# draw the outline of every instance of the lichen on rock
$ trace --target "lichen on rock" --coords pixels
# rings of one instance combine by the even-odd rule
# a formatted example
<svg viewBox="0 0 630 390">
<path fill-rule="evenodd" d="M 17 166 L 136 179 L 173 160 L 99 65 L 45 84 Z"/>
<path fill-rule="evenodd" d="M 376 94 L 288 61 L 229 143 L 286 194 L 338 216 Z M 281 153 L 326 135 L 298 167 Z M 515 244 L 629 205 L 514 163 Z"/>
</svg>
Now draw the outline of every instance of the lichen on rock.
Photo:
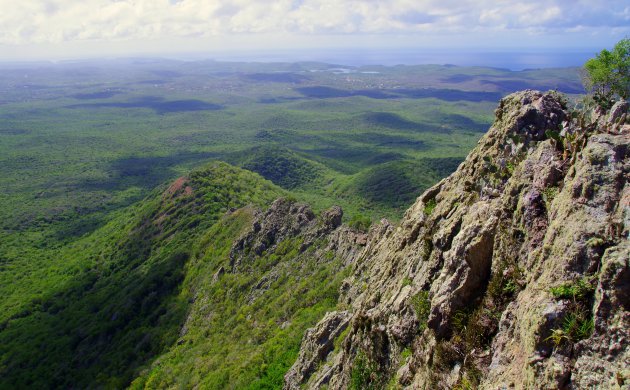
<svg viewBox="0 0 630 390">
<path fill-rule="evenodd" d="M 304 337 L 302 352 L 284 382 L 287 389 L 327 387 L 333 389 L 349 388 L 357 377 L 360 363 L 363 385 L 422 389 L 461 388 L 626 388 L 630 385 L 628 339 L 630 316 L 628 309 L 628 231 L 630 227 L 630 164 L 628 147 L 630 135 L 619 122 L 624 113 L 613 113 L 617 130 L 595 124 L 569 158 L 553 135 L 572 119 L 565 104 L 556 94 L 528 90 L 505 97 L 497 108 L 495 123 L 456 171 L 419 197 L 397 227 L 374 225 L 364 248 L 353 263 L 353 272 L 342 286 L 339 302 L 347 309 L 345 342 L 330 350 L 325 343 L 318 346 L 317 336 L 337 314 L 328 316 Z M 413 301 L 421 293 L 430 305 L 428 318 L 419 318 Z M 308 356 L 324 347 L 326 360 L 315 369 Z M 587 293 L 565 297 L 579 283 Z M 308 375 L 295 375 L 309 366 Z M 565 289 L 565 295 L 552 293 Z M 367 366 L 372 374 L 364 375 Z"/>
</svg>

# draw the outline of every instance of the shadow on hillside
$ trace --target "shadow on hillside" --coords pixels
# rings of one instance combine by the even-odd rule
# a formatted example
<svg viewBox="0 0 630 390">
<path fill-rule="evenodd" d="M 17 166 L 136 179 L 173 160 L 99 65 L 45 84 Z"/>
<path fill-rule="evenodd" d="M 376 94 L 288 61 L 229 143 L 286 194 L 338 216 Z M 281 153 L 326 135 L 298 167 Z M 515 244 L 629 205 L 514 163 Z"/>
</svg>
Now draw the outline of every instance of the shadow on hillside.
<svg viewBox="0 0 630 390">
<path fill-rule="evenodd" d="M 4 349 L 2 357 L 5 364 L 0 367 L 0 388 L 125 388 L 135 376 L 137 370 L 175 341 L 185 318 L 186 304 L 175 300 L 184 276 L 184 267 L 189 255 L 181 251 L 163 254 L 147 263 L 151 252 L 151 240 L 145 237 L 146 230 L 139 224 L 136 229 L 121 241 L 111 238 L 107 245 L 116 246 L 111 256 L 105 246 L 99 262 L 86 262 L 90 268 L 75 272 L 75 276 L 53 294 L 33 302 L 7 322 L 0 324 L 0 340 Z"/>
<path fill-rule="evenodd" d="M 82 93 L 78 94 L 70 95 L 70 97 L 81 100 L 104 99 L 110 98 L 112 97 L 124 93 L 121 91 L 115 91 L 112 90 L 108 91 L 102 91 L 90 93 Z"/>
<path fill-rule="evenodd" d="M 65 106 L 65 108 L 77 109 L 84 108 L 148 108 L 153 110 L 159 114 L 163 114 L 179 112 L 223 110 L 223 106 L 199 100 L 193 99 L 166 101 L 161 97 L 145 96 L 140 98 L 134 99 L 127 102 L 112 102 L 92 103 L 78 104 Z"/>
<path fill-rule="evenodd" d="M 306 87 L 295 88 L 296 91 L 309 98 L 314 98 L 321 99 L 360 96 L 376 99 L 410 98 L 415 99 L 433 98 L 446 101 L 471 101 L 475 102 L 486 101 L 494 102 L 498 100 L 503 96 L 499 93 L 495 92 L 465 91 L 450 89 L 423 88 L 417 89 L 395 89 L 373 90 L 345 90 L 323 86 Z"/>
<path fill-rule="evenodd" d="M 446 133 L 450 133 L 449 129 L 444 127 L 423 123 L 415 122 L 404 118 L 398 114 L 385 112 L 370 112 L 363 115 L 362 118 L 363 122 L 371 126 L 383 127 L 396 130 L 404 130 L 418 132 Z"/>
<path fill-rule="evenodd" d="M 299 84 L 312 79 L 308 77 L 300 74 L 291 73 L 287 72 L 279 72 L 277 73 L 257 73 L 247 74 L 242 76 L 244 79 L 261 82 L 287 83 L 294 84 Z"/>
</svg>

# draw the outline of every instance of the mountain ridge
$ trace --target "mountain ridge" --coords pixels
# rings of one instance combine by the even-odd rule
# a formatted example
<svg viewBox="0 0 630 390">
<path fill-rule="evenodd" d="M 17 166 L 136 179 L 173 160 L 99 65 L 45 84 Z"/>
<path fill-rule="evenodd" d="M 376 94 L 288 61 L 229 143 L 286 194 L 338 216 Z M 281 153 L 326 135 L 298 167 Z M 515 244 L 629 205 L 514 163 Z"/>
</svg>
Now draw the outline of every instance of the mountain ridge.
<svg viewBox="0 0 630 390">
<path fill-rule="evenodd" d="M 496 110 L 496 122 L 456 171 L 420 196 L 396 228 L 386 224 L 373 228 L 371 237 L 347 280 L 339 302 L 347 310 L 329 313 L 303 340 L 299 359 L 285 377 L 285 389 L 310 388 L 461 388 L 584 388 L 596 386 L 625 388 L 629 384 L 628 314 L 628 241 L 630 190 L 627 186 L 630 165 L 628 150 L 630 126 L 624 124 L 628 103 L 622 103 L 609 116 L 596 111 L 591 118 L 572 119 L 565 101 L 556 94 L 528 90 L 504 97 Z M 327 341 L 325 336 L 341 326 L 348 327 L 338 348 L 316 354 Z"/>
<path fill-rule="evenodd" d="M 67 268 L 50 295 L 33 298 L 0 321 L 0 388 L 192 388 L 265 389 L 274 388 L 387 389 L 410 388 L 626 388 L 630 382 L 628 342 L 628 272 L 630 214 L 628 105 L 620 102 L 608 113 L 570 110 L 560 94 L 526 90 L 501 99 L 494 124 L 455 172 L 424 192 L 395 225 L 385 219 L 371 226 L 362 218 L 343 224 L 343 211 L 337 206 L 317 212 L 259 175 L 217 161 L 161 187 L 96 232 L 59 251 L 59 260 L 76 259 Z M 298 155 L 265 149 L 256 151 L 276 166 L 314 173 L 302 167 Z M 397 164 L 389 172 L 404 172 L 404 165 Z M 257 165 L 262 175 L 278 179 Z M 242 164 L 248 154 L 233 157 Z"/>
</svg>

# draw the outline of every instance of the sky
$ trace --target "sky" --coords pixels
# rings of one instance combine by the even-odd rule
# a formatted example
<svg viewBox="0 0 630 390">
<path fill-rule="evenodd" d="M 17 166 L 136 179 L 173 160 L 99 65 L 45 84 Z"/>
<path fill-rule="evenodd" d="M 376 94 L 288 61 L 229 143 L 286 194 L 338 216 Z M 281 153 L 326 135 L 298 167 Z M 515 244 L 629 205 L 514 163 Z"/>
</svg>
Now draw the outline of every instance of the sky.
<svg viewBox="0 0 630 390">
<path fill-rule="evenodd" d="M 0 0 L 0 61 L 59 59 L 157 55 L 213 54 L 221 52 L 274 51 L 308 50 L 312 51 L 333 49 L 420 48 L 428 50 L 528 51 L 585 51 L 612 47 L 619 40 L 630 35 L 630 0 L 599 1 L 595 0 L 535 0 L 519 1 L 485 0 L 192 0 Z"/>
</svg>

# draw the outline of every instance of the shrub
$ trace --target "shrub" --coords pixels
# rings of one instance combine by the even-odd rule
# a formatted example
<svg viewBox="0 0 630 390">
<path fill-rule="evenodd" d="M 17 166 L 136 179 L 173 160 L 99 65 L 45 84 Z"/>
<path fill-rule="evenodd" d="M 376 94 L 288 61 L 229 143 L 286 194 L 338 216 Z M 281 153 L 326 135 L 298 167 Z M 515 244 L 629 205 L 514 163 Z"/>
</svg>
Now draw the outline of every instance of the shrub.
<svg viewBox="0 0 630 390">
<path fill-rule="evenodd" d="M 549 290 L 556 299 L 570 299 L 571 301 L 568 307 L 568 311 L 559 327 L 552 329 L 551 334 L 546 340 L 551 340 L 556 347 L 565 342 L 576 342 L 588 338 L 592 334 L 594 327 L 594 322 L 589 303 L 593 295 L 594 289 L 590 282 L 585 277 L 572 282 L 565 283 L 559 286 L 553 287 Z"/>
<path fill-rule="evenodd" d="M 556 299 L 564 299 L 583 300 L 589 296 L 593 291 L 593 287 L 585 278 L 579 279 L 573 282 L 565 283 L 559 286 L 553 287 L 549 290 Z"/>
<path fill-rule="evenodd" d="M 424 207 L 424 212 L 427 216 L 431 214 L 435 208 L 437 204 L 436 200 L 434 199 L 429 199 L 431 200 L 427 201 Z"/>
<path fill-rule="evenodd" d="M 428 319 L 430 312 L 431 304 L 429 299 L 429 295 L 428 291 L 421 291 L 411 298 L 411 303 L 419 322 L 419 328 L 421 332 L 426 328 Z"/>
<path fill-rule="evenodd" d="M 553 329 L 550 336 L 545 340 L 549 340 L 557 347 L 564 342 L 577 342 L 588 338 L 592 334 L 594 327 L 594 321 L 589 311 L 575 305 L 564 318 L 562 322 L 561 327 Z"/>
<path fill-rule="evenodd" d="M 352 217 L 348 224 L 351 228 L 356 230 L 360 232 L 366 233 L 371 225 L 372 222 L 370 218 L 362 215 L 361 214 L 357 214 Z"/>
<path fill-rule="evenodd" d="M 595 99 L 602 108 L 607 108 L 611 105 L 614 98 L 616 96 L 626 99 L 630 96 L 630 39 L 626 38 L 618 42 L 615 46 L 612 51 L 604 49 L 593 58 L 587 61 L 584 65 L 584 82 L 586 89 L 593 94 Z"/>
<path fill-rule="evenodd" d="M 350 376 L 350 384 L 349 389 L 356 390 L 370 390 L 377 389 L 381 387 L 376 365 L 368 359 L 363 352 L 359 352 L 354 361 Z"/>
</svg>

